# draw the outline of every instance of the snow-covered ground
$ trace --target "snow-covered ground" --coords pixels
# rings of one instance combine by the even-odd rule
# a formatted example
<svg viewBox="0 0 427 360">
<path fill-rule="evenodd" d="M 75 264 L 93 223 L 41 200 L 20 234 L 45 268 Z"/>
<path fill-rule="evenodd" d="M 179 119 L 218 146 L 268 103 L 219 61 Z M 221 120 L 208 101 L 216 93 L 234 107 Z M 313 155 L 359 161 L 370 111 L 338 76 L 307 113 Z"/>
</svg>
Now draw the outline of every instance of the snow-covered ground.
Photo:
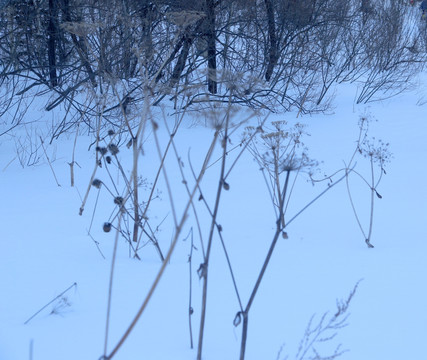
<svg viewBox="0 0 427 360">
<path fill-rule="evenodd" d="M 296 113 L 270 116 L 268 121 L 285 119 L 291 125 L 298 121 L 305 123 L 311 136 L 304 139 L 312 158 L 321 161 L 319 177 L 343 167 L 354 151 L 360 115 L 378 120 L 371 123 L 369 135 L 389 143 L 393 158 L 386 168 L 387 173 L 377 189 L 383 199 L 376 198 L 372 237 L 373 249 L 367 248 L 352 211 L 344 180 L 335 186 L 292 223 L 287 230 L 290 239 L 279 241 L 249 315 L 247 360 L 294 358 L 310 317 L 315 314 L 314 325 L 326 311 L 330 317 L 336 313 L 336 299 L 346 299 L 356 283 L 360 282 L 349 309 L 348 326 L 338 331 L 337 336 L 319 347 L 326 354 L 340 344 L 349 351 L 342 355 L 342 360 L 421 359 L 425 356 L 424 342 L 427 335 L 426 285 L 427 269 L 427 194 L 425 165 L 427 128 L 424 100 L 426 93 L 422 87 L 386 101 L 364 105 L 354 105 L 354 87 L 340 87 L 331 114 L 296 117 Z M 14 139 L 7 135 L 0 138 L 0 190 L 2 202 L 0 209 L 0 360 L 53 360 L 98 359 L 103 355 L 108 289 L 115 232 L 102 233 L 102 224 L 110 215 L 113 205 L 102 187 L 91 229 L 92 240 L 87 234 L 95 207 L 97 190 L 92 189 L 83 217 L 78 212 L 93 169 L 94 151 L 87 151 L 91 138 L 81 134 L 77 142 L 76 187 L 70 187 L 69 163 L 71 159 L 74 137 L 63 138 L 46 149 L 61 187 L 58 187 L 42 150 L 40 164 L 22 169 L 16 156 Z M 184 240 L 193 226 L 195 247 L 192 260 L 193 343 L 197 346 L 202 284 L 196 273 L 202 259 L 194 218 L 190 214 L 169 265 L 148 307 L 115 359 L 188 360 L 196 358 L 196 349 L 191 350 L 188 324 L 190 239 Z M 222 193 L 218 221 L 221 225 L 243 304 L 247 301 L 275 231 L 275 216 L 259 167 L 249 153 L 245 153 L 227 179 L 231 189 Z M 234 327 L 233 320 L 239 308 L 219 238 L 214 239 L 211 258 L 204 351 L 204 360 L 238 359 L 242 326 Z M 108 349 L 112 349 L 124 332 L 144 299 L 161 264 L 154 248 L 149 245 L 141 251 L 141 261 L 129 258 L 127 244 L 120 239 L 114 280 Z M 189 147 L 195 168 L 199 168 L 213 134 L 212 128 L 192 125 L 190 118 L 180 129 L 175 139 L 189 177 L 187 154 Z M 157 234 L 163 253 L 167 252 L 173 233 L 167 190 L 161 181 L 162 192 L 153 204 L 150 220 L 153 226 L 161 225 Z M 314 186 L 302 176 L 296 183 L 287 213 L 290 217 L 328 186 L 324 182 Z M 370 190 L 356 175 L 350 178 L 350 186 L 365 232 L 369 225 Z M 177 213 L 181 214 L 186 195 L 171 152 L 166 168 L 173 182 Z M 208 169 L 201 187 L 212 208 L 218 180 L 219 167 L 218 162 Z M 159 162 L 150 138 L 146 145 L 141 167 L 152 173 Z M 34 131 L 44 132 L 52 114 L 48 113 L 32 126 Z M 209 229 L 209 216 L 198 201 L 205 239 Z M 359 156 L 356 169 L 369 178 L 369 162 Z M 159 132 L 164 148 L 167 137 L 161 120 Z M 39 310 L 69 287 L 68 291 L 30 319 Z M 124 149 L 120 154 L 124 161 L 131 154 Z M 231 139 L 237 144 L 243 128 Z M 99 241 L 104 260 L 93 241 Z M 34 102 L 34 115 L 42 107 Z M 219 145 L 213 159 L 219 157 Z"/>
</svg>

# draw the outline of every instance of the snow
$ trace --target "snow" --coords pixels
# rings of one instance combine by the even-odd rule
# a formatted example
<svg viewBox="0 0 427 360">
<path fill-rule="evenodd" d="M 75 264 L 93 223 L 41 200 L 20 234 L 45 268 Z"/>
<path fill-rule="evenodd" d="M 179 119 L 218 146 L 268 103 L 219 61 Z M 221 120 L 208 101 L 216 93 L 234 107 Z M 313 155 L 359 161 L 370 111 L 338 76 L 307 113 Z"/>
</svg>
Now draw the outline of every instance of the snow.
<svg viewBox="0 0 427 360">
<path fill-rule="evenodd" d="M 360 281 L 349 311 L 348 326 L 338 331 L 337 337 L 324 345 L 328 351 L 341 343 L 346 351 L 340 358 L 344 360 L 375 359 L 421 359 L 424 353 L 424 340 L 427 334 L 426 290 L 427 250 L 425 219 L 427 212 L 426 170 L 423 163 L 427 156 L 424 87 L 419 88 L 385 101 L 362 105 L 354 105 L 354 87 L 340 86 L 334 109 L 330 114 L 296 117 L 296 113 L 270 116 L 268 121 L 285 119 L 290 123 L 303 122 L 311 136 L 304 139 L 311 157 L 322 162 L 320 176 L 343 167 L 353 153 L 358 134 L 358 118 L 365 113 L 378 120 L 371 123 L 369 134 L 390 143 L 393 158 L 378 189 L 383 198 L 376 199 L 372 240 L 375 248 L 368 250 L 351 209 L 344 180 L 335 186 L 294 221 L 287 230 L 290 239 L 280 239 L 249 314 L 249 331 L 246 359 L 293 359 L 310 317 L 316 313 L 315 321 L 326 311 L 331 317 L 336 311 L 336 299 L 346 299 L 356 283 Z M 92 189 L 83 216 L 77 214 L 93 170 L 94 150 L 88 150 L 91 138 L 82 134 L 78 139 L 76 157 L 76 187 L 70 187 L 69 166 L 74 138 L 65 136 L 47 149 L 55 173 L 61 186 L 57 185 L 43 153 L 39 165 L 22 168 L 16 156 L 14 139 L 7 135 L 0 138 L 0 185 L 3 203 L 0 209 L 2 223 L 0 239 L 0 360 L 98 359 L 103 355 L 108 288 L 115 232 L 102 233 L 102 224 L 111 214 L 112 202 L 102 187 L 91 231 L 106 259 L 102 257 L 88 233 L 98 190 Z M 193 216 L 191 212 L 172 258 L 146 310 L 115 359 L 196 359 L 202 285 L 196 273 L 203 257 Z M 221 225 L 242 301 L 246 304 L 275 231 L 275 216 L 259 167 L 249 153 L 245 153 L 227 179 L 231 190 L 223 191 L 218 220 Z M 204 352 L 204 360 L 239 358 L 241 327 L 233 327 L 233 321 L 239 307 L 219 238 L 215 237 L 211 256 Z M 141 253 L 142 261 L 129 258 L 127 245 L 120 239 L 114 280 L 108 350 L 115 346 L 139 308 L 161 265 L 154 247 L 148 244 Z M 195 126 L 190 118 L 174 137 L 189 180 L 192 184 L 187 155 L 189 147 L 194 168 L 199 169 L 213 135 L 211 127 Z M 173 223 L 165 184 L 162 178 L 160 199 L 155 200 L 150 218 L 155 226 L 161 224 L 157 236 L 165 254 L 173 236 Z M 325 182 L 313 185 L 302 176 L 296 183 L 288 211 L 290 217 L 327 186 Z M 369 225 L 370 190 L 356 176 L 349 183 L 364 227 Z M 177 215 L 181 214 L 187 197 L 181 181 L 173 152 L 167 163 L 168 175 L 173 183 Z M 184 240 L 193 226 L 195 251 L 192 260 L 192 326 L 195 349 L 190 349 L 188 323 L 190 239 Z M 205 197 L 212 209 L 218 181 L 219 167 L 219 162 L 208 169 L 201 186 Z M 159 162 L 151 137 L 147 141 L 142 163 L 150 174 Z M 203 232 L 206 240 L 210 221 L 206 209 L 198 202 Z M 356 169 L 367 176 L 370 166 L 359 157 Z M 71 285 L 68 291 L 25 324 L 30 317 Z M 159 135 L 164 149 L 168 137 L 163 123 L 159 122 Z M 33 117 L 39 119 L 42 106 L 35 103 Z M 50 125 L 39 120 L 37 131 L 43 132 Z M 232 139 L 237 145 L 243 128 Z M 130 151 L 120 154 L 125 164 Z M 212 159 L 217 159 L 220 153 L 219 145 Z M 99 171 L 99 177 L 105 182 L 105 172 Z M 230 153 L 230 162 L 238 153 Z"/>
</svg>

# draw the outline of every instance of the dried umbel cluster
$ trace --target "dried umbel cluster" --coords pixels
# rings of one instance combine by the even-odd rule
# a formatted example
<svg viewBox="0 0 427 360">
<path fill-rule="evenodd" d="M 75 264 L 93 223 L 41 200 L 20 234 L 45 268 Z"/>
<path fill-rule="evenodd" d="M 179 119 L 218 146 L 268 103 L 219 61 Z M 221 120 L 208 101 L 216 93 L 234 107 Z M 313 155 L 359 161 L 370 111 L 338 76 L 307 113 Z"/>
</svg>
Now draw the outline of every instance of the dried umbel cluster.
<svg viewBox="0 0 427 360">
<path fill-rule="evenodd" d="M 385 172 L 384 168 L 386 164 L 390 162 L 393 156 L 390 150 L 390 144 L 385 142 L 381 139 L 374 137 L 368 138 L 368 133 L 370 125 L 375 119 L 370 115 L 364 115 L 360 117 L 359 124 L 360 134 L 357 147 L 357 150 L 363 157 L 368 158 L 379 166 L 383 172 Z"/>
<path fill-rule="evenodd" d="M 311 174 L 312 170 L 318 165 L 318 162 L 313 160 L 308 157 L 308 150 L 303 141 L 302 138 L 309 135 L 305 130 L 305 124 L 297 123 L 289 128 L 286 120 L 272 122 L 270 126 L 263 125 L 262 132 L 259 132 L 258 136 L 254 137 L 249 147 L 250 150 L 262 167 L 276 176 L 288 171 L 306 171 Z M 247 137 L 255 131 L 259 131 L 253 127 L 247 127 L 245 135 Z"/>
<path fill-rule="evenodd" d="M 366 158 L 371 158 L 375 164 L 376 162 L 384 171 L 384 165 L 391 161 L 392 155 L 389 148 L 390 144 L 383 141 L 383 140 L 373 137 L 370 139 L 366 139 L 360 144 L 359 148 L 359 152 Z"/>
</svg>

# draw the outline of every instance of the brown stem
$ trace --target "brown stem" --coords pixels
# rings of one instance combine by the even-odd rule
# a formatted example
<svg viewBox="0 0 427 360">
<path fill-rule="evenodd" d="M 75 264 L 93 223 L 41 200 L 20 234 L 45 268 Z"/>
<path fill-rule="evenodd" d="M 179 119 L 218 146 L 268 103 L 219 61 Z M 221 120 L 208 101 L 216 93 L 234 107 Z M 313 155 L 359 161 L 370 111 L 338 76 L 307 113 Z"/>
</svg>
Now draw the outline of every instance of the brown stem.
<svg viewBox="0 0 427 360">
<path fill-rule="evenodd" d="M 222 141 L 223 147 L 223 151 L 221 168 L 220 175 L 214 209 L 212 214 L 212 218 L 208 241 L 207 245 L 206 254 L 202 270 L 203 284 L 202 301 L 201 314 L 199 336 L 198 351 L 197 356 L 197 360 L 202 360 L 202 354 L 203 342 L 205 323 L 207 299 L 208 275 L 208 266 L 210 255 L 213 237 L 216 225 L 216 219 L 218 214 L 219 206 L 222 190 L 224 183 L 225 165 L 226 161 L 227 149 L 228 135 L 229 117 L 229 113 L 227 113 L 226 118 L 224 134 L 224 137 Z"/>
<path fill-rule="evenodd" d="M 139 214 L 138 193 L 138 169 L 137 171 L 138 163 L 138 143 L 137 138 L 132 138 L 133 150 L 133 195 L 134 221 L 133 238 L 133 242 L 137 243 L 138 239 L 138 233 L 140 222 Z"/>
<path fill-rule="evenodd" d="M 266 270 L 271 258 L 278 239 L 283 229 L 281 225 L 282 221 L 286 192 L 288 186 L 290 174 L 290 170 L 287 170 L 286 178 L 282 193 L 283 194 L 279 201 L 279 214 L 278 218 L 276 222 L 276 231 L 261 270 L 254 287 L 244 312 L 243 313 L 243 324 L 241 346 L 240 360 L 244 360 L 246 343 L 247 338 L 248 324 L 248 317 L 250 309 L 258 290 Z"/>
</svg>

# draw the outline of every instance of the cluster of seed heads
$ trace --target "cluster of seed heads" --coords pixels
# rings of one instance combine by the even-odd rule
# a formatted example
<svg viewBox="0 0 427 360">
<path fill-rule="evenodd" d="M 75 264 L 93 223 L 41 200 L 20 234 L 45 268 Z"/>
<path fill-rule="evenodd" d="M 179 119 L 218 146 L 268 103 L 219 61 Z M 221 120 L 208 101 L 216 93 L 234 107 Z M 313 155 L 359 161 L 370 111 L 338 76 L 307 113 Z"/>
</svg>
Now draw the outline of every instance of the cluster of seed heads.
<svg viewBox="0 0 427 360">
<path fill-rule="evenodd" d="M 94 149 L 98 152 L 103 156 L 109 151 L 113 156 L 118 154 L 119 153 L 119 149 L 117 145 L 115 144 L 109 144 L 108 147 L 104 147 L 98 146 Z M 111 159 L 110 157 L 110 161 L 111 163 Z M 108 160 L 107 161 L 108 163 Z"/>
<path fill-rule="evenodd" d="M 97 146 L 96 149 L 96 151 L 100 153 L 102 156 L 106 154 L 107 153 L 107 149 L 108 148 L 104 147 Z"/>
</svg>

